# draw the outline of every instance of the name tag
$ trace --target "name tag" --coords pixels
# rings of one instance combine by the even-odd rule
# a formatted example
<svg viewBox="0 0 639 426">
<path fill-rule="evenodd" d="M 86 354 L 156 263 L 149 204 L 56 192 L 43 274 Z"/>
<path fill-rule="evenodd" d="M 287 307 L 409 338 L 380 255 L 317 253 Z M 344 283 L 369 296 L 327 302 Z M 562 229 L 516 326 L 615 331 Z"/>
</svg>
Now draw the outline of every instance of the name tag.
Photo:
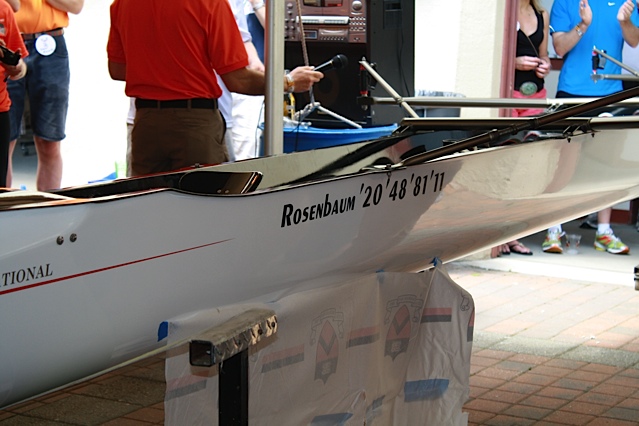
<svg viewBox="0 0 639 426">
<path fill-rule="evenodd" d="M 43 56 L 48 56 L 55 52 L 56 48 L 56 41 L 51 35 L 47 34 L 43 34 L 38 37 L 35 42 L 35 48 L 38 53 Z"/>
</svg>

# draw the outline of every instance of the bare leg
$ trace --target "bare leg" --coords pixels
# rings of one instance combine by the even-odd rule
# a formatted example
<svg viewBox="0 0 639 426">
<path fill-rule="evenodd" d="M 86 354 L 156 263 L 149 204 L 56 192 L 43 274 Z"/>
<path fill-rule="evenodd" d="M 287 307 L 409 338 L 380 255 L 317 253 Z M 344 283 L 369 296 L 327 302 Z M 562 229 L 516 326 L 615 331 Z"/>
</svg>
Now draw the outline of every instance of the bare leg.
<svg viewBox="0 0 639 426">
<path fill-rule="evenodd" d="M 34 140 L 38 158 L 38 164 L 36 178 L 36 185 L 38 190 L 43 191 L 60 188 L 61 186 L 63 164 L 61 154 L 60 141 L 50 141 L 34 136 Z"/>
<path fill-rule="evenodd" d="M 9 142 L 8 160 L 7 175 L 6 180 L 6 184 L 7 188 L 11 188 L 12 182 L 12 158 L 13 154 L 16 144 L 17 140 L 13 140 Z"/>
<path fill-rule="evenodd" d="M 612 209 L 613 208 L 609 207 L 598 212 L 598 223 L 603 224 L 610 224 L 612 212 Z"/>
</svg>

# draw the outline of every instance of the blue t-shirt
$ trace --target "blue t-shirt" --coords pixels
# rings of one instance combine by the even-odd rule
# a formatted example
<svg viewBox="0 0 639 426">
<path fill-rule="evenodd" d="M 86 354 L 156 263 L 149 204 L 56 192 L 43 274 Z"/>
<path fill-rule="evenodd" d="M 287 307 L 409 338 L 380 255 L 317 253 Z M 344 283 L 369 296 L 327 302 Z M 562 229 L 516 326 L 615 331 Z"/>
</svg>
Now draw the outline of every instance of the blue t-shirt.
<svg viewBox="0 0 639 426">
<path fill-rule="evenodd" d="M 599 80 L 595 83 L 592 79 L 592 60 L 593 46 L 621 62 L 624 42 L 620 25 L 617 16 L 619 10 L 625 0 L 590 0 L 589 4 L 592 10 L 593 19 L 591 24 L 576 45 L 563 57 L 564 61 L 561 70 L 557 90 L 580 96 L 605 96 L 622 90 L 622 82 L 618 80 Z M 572 32 L 581 21 L 579 14 L 580 0 L 554 0 L 550 16 L 550 26 L 552 32 Z M 607 60 L 603 70 L 597 70 L 597 74 L 617 74 L 621 73 L 621 67 Z M 636 8 L 630 20 L 639 27 L 639 15 Z"/>
</svg>

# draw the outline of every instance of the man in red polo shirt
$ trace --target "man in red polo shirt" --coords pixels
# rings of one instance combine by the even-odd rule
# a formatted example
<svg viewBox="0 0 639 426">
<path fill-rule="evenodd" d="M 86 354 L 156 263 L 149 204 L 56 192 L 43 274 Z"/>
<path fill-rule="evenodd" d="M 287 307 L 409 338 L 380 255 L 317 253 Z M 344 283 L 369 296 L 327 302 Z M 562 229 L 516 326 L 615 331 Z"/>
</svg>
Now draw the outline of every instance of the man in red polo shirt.
<svg viewBox="0 0 639 426">
<path fill-rule="evenodd" d="M 218 73 L 230 91 L 250 95 L 263 94 L 265 89 L 265 74 L 247 68 L 248 58 L 228 0 L 115 0 L 111 6 L 111 26 L 107 48 L 111 78 L 126 81 L 125 91 L 127 96 L 136 98 L 136 116 L 132 133 L 131 150 L 131 172 L 133 176 L 172 170 L 197 164 L 218 163 L 229 160 L 224 140 L 225 125 L 217 106 L 217 100 L 222 92 L 217 83 L 214 71 Z M 290 91 L 306 91 L 324 76 L 310 67 L 298 67 L 285 77 L 285 87 Z"/>
</svg>

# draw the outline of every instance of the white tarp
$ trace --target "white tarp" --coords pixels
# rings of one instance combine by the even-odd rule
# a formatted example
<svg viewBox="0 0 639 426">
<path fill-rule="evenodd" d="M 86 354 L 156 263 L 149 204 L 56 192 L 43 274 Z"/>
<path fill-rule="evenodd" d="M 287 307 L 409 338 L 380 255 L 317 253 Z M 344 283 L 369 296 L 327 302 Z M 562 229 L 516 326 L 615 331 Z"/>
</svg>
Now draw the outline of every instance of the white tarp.
<svg viewBox="0 0 639 426">
<path fill-rule="evenodd" d="M 275 311 L 278 319 L 277 333 L 249 350 L 249 417 L 251 425 L 443 425 L 467 425 L 467 416 L 461 409 L 468 398 L 474 307 L 472 297 L 450 279 L 442 264 L 422 273 L 379 273 L 280 297 L 276 301 L 223 308 L 179 318 L 169 322 L 169 344 L 181 341 L 253 307 L 267 308 Z M 166 370 L 167 390 L 165 402 L 165 425 L 218 425 L 218 366 L 206 368 L 189 366 L 188 346 L 182 345 L 167 354 Z"/>
</svg>

